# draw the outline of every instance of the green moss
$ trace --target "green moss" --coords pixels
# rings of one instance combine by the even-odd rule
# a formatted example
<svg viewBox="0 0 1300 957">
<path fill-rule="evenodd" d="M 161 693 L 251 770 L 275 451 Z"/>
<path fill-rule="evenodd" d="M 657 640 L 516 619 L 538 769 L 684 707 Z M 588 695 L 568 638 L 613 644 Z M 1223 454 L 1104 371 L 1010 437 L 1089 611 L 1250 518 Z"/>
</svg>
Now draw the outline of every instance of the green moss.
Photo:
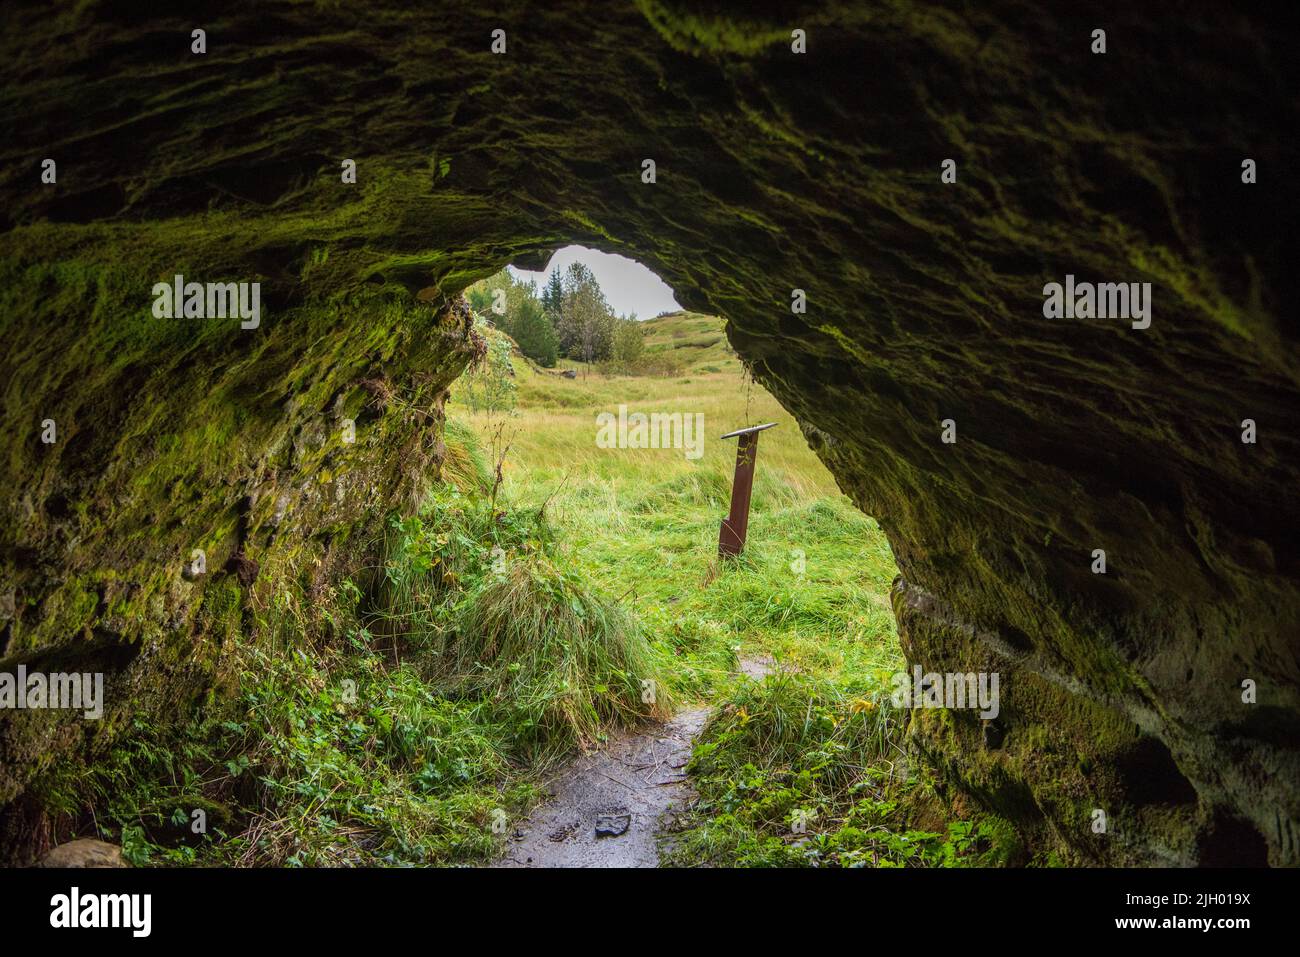
<svg viewBox="0 0 1300 957">
<path fill-rule="evenodd" d="M 676 49 L 689 53 L 733 54 L 742 56 L 755 55 L 783 44 L 788 51 L 791 41 L 791 30 L 788 26 L 773 24 L 760 24 L 751 19 L 691 12 L 670 4 L 649 0 L 638 0 L 637 6 L 662 37 Z"/>
<path fill-rule="evenodd" d="M 42 655 L 92 632 L 159 649 L 158 665 L 173 676 L 131 701 L 142 712 L 186 692 L 199 693 L 242 628 L 243 593 L 226 564 L 238 550 L 270 571 L 254 588 L 272 588 L 286 569 L 314 568 L 322 576 L 332 561 L 332 541 L 350 541 L 381 522 L 392 493 L 417 499 L 438 464 L 425 435 L 441 423 L 439 395 L 472 351 L 453 321 L 406 297 L 358 290 L 282 308 L 265 295 L 262 328 L 243 334 L 236 323 L 154 319 L 148 290 L 163 271 L 151 265 L 167 245 L 212 251 L 201 224 L 180 220 L 149 231 L 121 226 L 62 229 L 34 226 L 0 261 L 0 304 L 8 318 L 24 310 L 52 332 L 18 355 L 3 397 L 21 431 L 4 451 L 11 474 L 25 476 L 31 518 L 5 530 L 3 574 L 22 595 L 6 654 Z M 78 542 L 59 579 L 12 558 L 67 538 Z M 37 768 L 15 766 L 0 777 L 0 801 L 12 796 Z M 78 246 L 117 243 L 119 256 L 108 266 L 74 254 Z M 195 548 L 206 552 L 207 572 L 189 581 L 181 573 Z M 393 391 L 382 403 L 356 383 L 379 375 Z M 223 275 L 194 261 L 168 268 L 211 281 Z M 358 419 L 356 445 L 341 443 L 341 410 Z M 38 440 L 44 418 L 54 418 L 59 434 L 51 446 Z M 393 459 L 376 458 L 367 451 L 378 446 L 395 450 Z M 313 255 L 313 268 L 327 268 L 336 256 Z M 34 749 L 44 732 L 34 724 L 26 733 Z M 101 727 L 109 736 L 121 722 L 111 715 Z M 364 544 L 348 564 L 365 564 Z M 21 754 L 29 745 L 11 741 L 12 753 Z"/>
</svg>

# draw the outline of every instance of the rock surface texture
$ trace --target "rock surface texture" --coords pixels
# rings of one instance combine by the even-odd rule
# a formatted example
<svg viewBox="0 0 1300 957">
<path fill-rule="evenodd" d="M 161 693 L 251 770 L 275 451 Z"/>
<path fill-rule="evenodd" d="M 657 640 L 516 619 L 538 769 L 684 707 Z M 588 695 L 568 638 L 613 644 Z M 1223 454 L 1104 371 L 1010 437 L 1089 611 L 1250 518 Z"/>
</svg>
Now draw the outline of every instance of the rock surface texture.
<svg viewBox="0 0 1300 957">
<path fill-rule="evenodd" d="M 1077 863 L 1300 863 L 1300 465 L 1295 243 L 1295 27 L 1221 4 L 1099 3 L 1081 20 L 1046 2 L 504 3 L 491 15 L 475 4 L 240 2 L 49 5 L 15 0 L 4 7 L 0 153 L 4 440 L 0 669 L 105 671 L 107 706 L 99 722 L 54 711 L 0 711 L 0 858 L 33 859 L 43 775 L 92 756 L 136 717 L 178 715 L 222 682 L 222 651 L 292 584 L 307 605 L 366 560 L 390 510 L 415 500 L 441 460 L 441 398 L 478 347 L 455 297 L 471 281 L 573 241 L 635 258 L 661 274 L 687 308 L 726 316 L 730 340 L 761 381 L 797 416 L 845 491 L 888 532 L 901 572 L 893 597 L 906 655 L 929 671 L 999 671 L 1002 710 L 990 725 L 970 711 L 916 711 L 909 734 L 946 781 Z M 154 319 L 152 286 L 180 273 L 190 282 L 261 282 L 262 322 Z M 1151 320 L 1044 318 L 1043 286 L 1070 276 L 1081 282 L 1151 282 Z M 807 53 L 791 51 L 791 30 L 806 30 Z M 1244 159 L 1256 162 L 1258 183 L 1242 183 Z M 793 289 L 805 290 L 807 312 L 791 312 Z M 494 29 L 506 30 L 506 52 L 491 53 Z M 340 181 L 345 159 L 356 161 L 356 184 Z M 941 182 L 943 160 L 956 160 L 956 182 Z M 206 30 L 206 53 L 192 53 L 194 29 Z M 184 574 L 200 548 L 206 571 Z"/>
<path fill-rule="evenodd" d="M 56 847 L 39 860 L 36 866 L 46 868 L 123 868 L 128 866 L 123 857 L 120 847 L 96 839 L 82 838 Z"/>
</svg>

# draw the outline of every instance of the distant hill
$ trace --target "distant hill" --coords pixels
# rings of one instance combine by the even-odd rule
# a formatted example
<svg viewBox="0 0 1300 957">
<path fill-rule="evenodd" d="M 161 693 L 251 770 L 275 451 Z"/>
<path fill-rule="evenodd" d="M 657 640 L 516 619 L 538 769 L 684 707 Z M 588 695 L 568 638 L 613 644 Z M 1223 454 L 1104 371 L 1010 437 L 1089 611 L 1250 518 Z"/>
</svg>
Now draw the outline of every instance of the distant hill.
<svg viewBox="0 0 1300 957">
<path fill-rule="evenodd" d="M 725 321 L 721 317 L 685 311 L 664 315 L 642 322 L 646 337 L 646 348 L 649 353 L 672 352 L 687 372 L 698 374 L 711 372 L 736 371 L 740 363 L 731 351 L 724 332 Z"/>
</svg>

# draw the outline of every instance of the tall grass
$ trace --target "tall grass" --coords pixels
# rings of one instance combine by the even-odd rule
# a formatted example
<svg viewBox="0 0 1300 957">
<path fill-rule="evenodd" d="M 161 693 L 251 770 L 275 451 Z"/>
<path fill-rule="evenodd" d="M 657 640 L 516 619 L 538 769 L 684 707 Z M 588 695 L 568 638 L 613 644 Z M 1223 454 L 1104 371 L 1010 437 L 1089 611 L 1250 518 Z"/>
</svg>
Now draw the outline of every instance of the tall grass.
<svg viewBox="0 0 1300 957">
<path fill-rule="evenodd" d="M 489 494 L 494 482 L 493 471 L 483 452 L 472 427 L 464 421 L 454 418 L 446 420 L 444 430 L 446 454 L 441 470 L 441 479 L 466 493 Z"/>
<path fill-rule="evenodd" d="M 668 715 L 674 693 L 662 674 L 661 657 L 651 648 L 634 616 L 618 603 L 591 590 L 563 558 L 542 510 L 497 508 L 481 496 L 467 496 L 449 485 L 434 490 L 421 516 L 394 521 L 384 596 L 383 633 L 400 637 L 435 688 L 448 696 L 486 699 L 512 728 L 512 738 L 534 763 L 595 743 L 610 725 L 627 726 L 647 717 Z"/>
<path fill-rule="evenodd" d="M 456 633 L 443 657 L 440 684 L 450 690 L 488 696 L 503 707 L 539 750 L 594 744 L 610 725 L 628 726 L 643 718 L 670 715 L 673 695 L 658 661 L 633 618 L 623 607 L 599 597 L 543 556 L 517 563 L 485 585 L 465 607 Z"/>
<path fill-rule="evenodd" d="M 555 560 L 587 588 L 625 603 L 635 614 L 679 699 L 707 699 L 715 711 L 699 741 L 690 771 L 701 796 L 673 853 L 678 864 L 749 865 L 921 865 L 1002 860 L 1009 841 L 997 822 L 947 824 L 943 814 L 915 814 L 902 805 L 926 807 L 934 795 L 901 759 L 902 718 L 886 699 L 892 676 L 903 664 L 888 594 L 898 569 L 878 524 L 855 508 L 809 448 L 798 425 L 763 389 L 745 378 L 717 335 L 718 319 L 682 314 L 647 324 L 649 350 L 683 359 L 690 373 L 679 377 L 583 375 L 573 381 L 517 367 L 519 407 L 505 422 L 511 448 L 503 467 L 503 491 L 514 503 L 543 506 L 562 543 Z M 626 404 L 630 411 L 705 414 L 704 455 L 694 460 L 675 449 L 612 449 L 596 447 L 596 416 Z M 747 548 L 737 561 L 716 558 L 719 524 L 729 507 L 736 444 L 717 438 L 734 427 L 777 421 L 760 439 Z M 738 664 L 745 657 L 772 660 L 777 673 L 760 682 L 736 679 Z M 484 437 L 503 421 L 461 411 L 453 402 L 448 414 L 461 415 Z M 513 609 L 473 628 L 482 637 L 508 629 Z M 810 815 L 804 833 L 792 830 L 796 810 Z M 472 656 L 492 657 L 475 644 Z"/>
<path fill-rule="evenodd" d="M 211 701 L 183 727 L 153 728 L 140 719 L 89 772 L 71 779 L 54 774 L 43 780 L 47 804 L 102 838 L 119 843 L 134 865 L 338 866 L 430 864 L 480 860 L 496 851 L 499 839 L 492 825 L 501 815 L 520 815 L 538 794 L 529 776 L 521 773 L 511 731 L 484 702 L 440 696 L 409 663 L 395 666 L 371 646 L 370 635 L 344 607 L 330 612 L 345 640 L 323 645 L 300 641 L 297 648 L 250 642 L 241 646 L 235 696 Z M 279 601 L 261 615 L 288 623 L 276 630 L 282 637 L 308 624 Z"/>
</svg>

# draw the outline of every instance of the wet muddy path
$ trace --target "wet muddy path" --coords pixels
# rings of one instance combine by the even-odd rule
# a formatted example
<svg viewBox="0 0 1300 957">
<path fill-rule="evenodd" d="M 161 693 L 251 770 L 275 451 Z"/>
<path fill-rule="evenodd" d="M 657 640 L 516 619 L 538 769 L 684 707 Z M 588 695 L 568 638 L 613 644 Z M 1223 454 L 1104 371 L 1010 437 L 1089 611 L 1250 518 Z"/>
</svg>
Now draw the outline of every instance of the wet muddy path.
<svg viewBox="0 0 1300 957">
<path fill-rule="evenodd" d="M 547 784 L 552 797 L 536 808 L 517 828 L 493 867 L 656 867 L 659 860 L 658 836 L 670 828 L 673 817 L 695 796 L 684 769 L 691 755 L 692 743 L 708 718 L 709 708 L 683 710 L 668 721 L 612 736 L 606 747 L 583 754 L 557 772 Z M 745 660 L 739 670 L 749 677 L 759 679 L 771 669 L 767 661 Z"/>
<path fill-rule="evenodd" d="M 658 862 L 657 837 L 667 822 L 663 818 L 679 810 L 694 796 L 683 767 L 690 758 L 692 743 L 708 716 L 708 708 L 682 711 L 667 722 L 611 738 L 607 747 L 582 755 L 557 773 L 548 786 L 553 796 L 518 826 L 495 867 L 656 867 Z"/>
</svg>

